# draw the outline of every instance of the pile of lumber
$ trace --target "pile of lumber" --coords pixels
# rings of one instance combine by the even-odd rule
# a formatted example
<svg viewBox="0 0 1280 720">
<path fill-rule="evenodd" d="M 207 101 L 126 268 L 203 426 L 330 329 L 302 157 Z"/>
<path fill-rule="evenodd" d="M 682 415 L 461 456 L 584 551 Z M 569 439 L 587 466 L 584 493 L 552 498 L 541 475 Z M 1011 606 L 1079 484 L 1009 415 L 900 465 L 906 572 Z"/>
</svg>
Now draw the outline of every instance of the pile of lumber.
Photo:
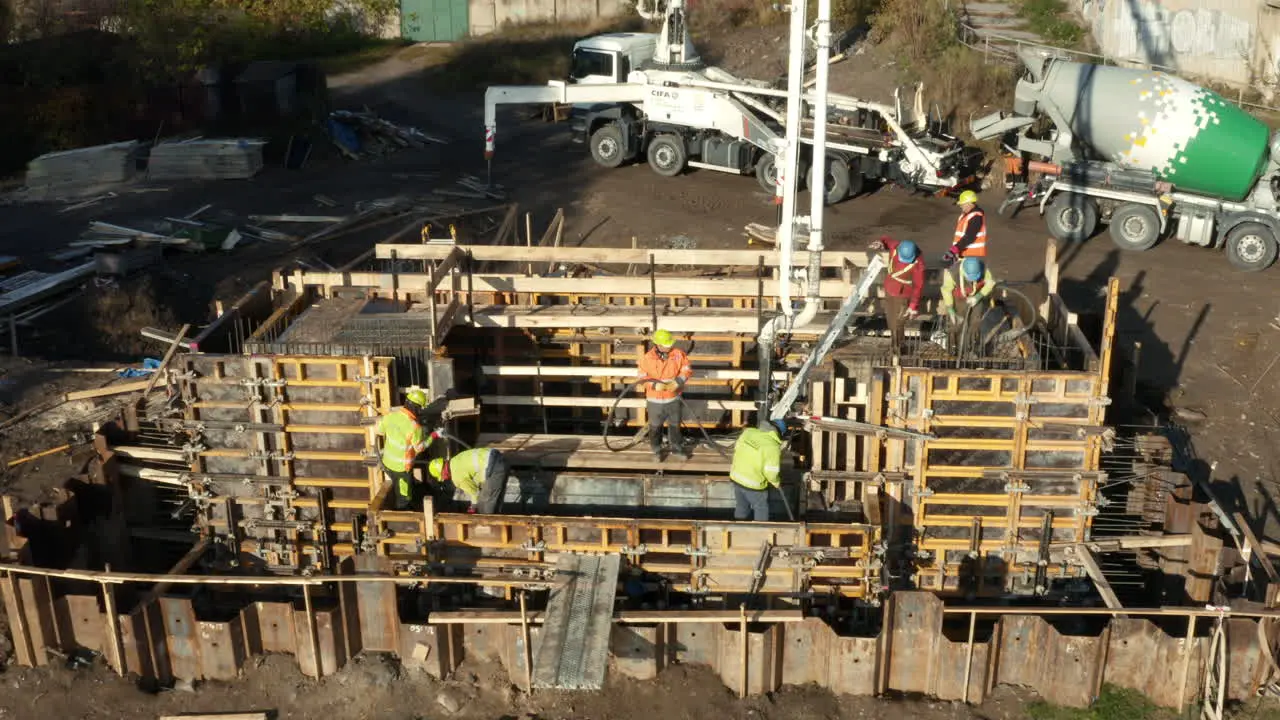
<svg viewBox="0 0 1280 720">
<path fill-rule="evenodd" d="M 386 155 L 402 148 L 424 148 L 430 143 L 447 144 L 447 139 L 427 134 L 415 127 L 395 124 L 381 118 L 367 109 L 363 112 L 340 110 L 330 113 L 328 126 L 331 139 L 344 155 L 354 159 L 363 155 L 372 156 Z"/>
<path fill-rule="evenodd" d="M 134 177 L 140 144 L 136 140 L 105 145 L 82 148 L 42 155 L 30 161 L 27 168 L 26 184 L 30 190 L 54 193 L 73 194 L 78 191 L 127 182 Z"/>
<path fill-rule="evenodd" d="M 198 139 L 163 143 L 151 150 L 148 171 L 150 179 L 185 180 L 243 179 L 252 177 L 263 169 L 263 140 L 239 138 L 225 139 Z"/>
</svg>

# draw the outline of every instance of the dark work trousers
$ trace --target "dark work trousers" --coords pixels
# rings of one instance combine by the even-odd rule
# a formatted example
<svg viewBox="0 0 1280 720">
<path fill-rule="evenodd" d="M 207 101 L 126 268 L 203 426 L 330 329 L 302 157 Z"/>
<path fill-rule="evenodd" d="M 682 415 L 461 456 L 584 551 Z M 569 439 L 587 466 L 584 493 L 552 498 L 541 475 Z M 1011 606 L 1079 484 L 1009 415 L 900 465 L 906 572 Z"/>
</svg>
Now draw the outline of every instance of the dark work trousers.
<svg viewBox="0 0 1280 720">
<path fill-rule="evenodd" d="M 668 441 L 671 452 L 683 452 L 683 445 L 680 427 L 682 402 L 678 398 L 669 402 L 663 403 L 647 402 L 650 447 L 653 452 L 657 453 L 661 451 L 662 428 L 666 423 Z"/>
<path fill-rule="evenodd" d="M 394 471 L 383 465 L 382 470 L 393 485 L 394 506 L 395 510 L 412 510 L 415 503 L 417 484 L 411 468 L 405 471 Z M 408 493 L 403 493 L 407 487 Z"/>
<path fill-rule="evenodd" d="M 735 511 L 734 520 L 751 520 L 763 522 L 769 520 L 769 501 L 767 489 L 761 490 L 747 489 L 734 481 Z"/>
<path fill-rule="evenodd" d="M 477 514 L 495 514 L 498 510 L 504 496 L 507 482 L 508 472 L 507 464 L 503 455 L 495 450 L 491 454 L 480 490 L 477 506 Z"/>
<path fill-rule="evenodd" d="M 909 298 L 901 296 L 886 295 L 882 300 L 887 324 L 890 334 L 894 354 L 901 353 L 905 337 L 905 314 L 909 304 Z"/>
</svg>

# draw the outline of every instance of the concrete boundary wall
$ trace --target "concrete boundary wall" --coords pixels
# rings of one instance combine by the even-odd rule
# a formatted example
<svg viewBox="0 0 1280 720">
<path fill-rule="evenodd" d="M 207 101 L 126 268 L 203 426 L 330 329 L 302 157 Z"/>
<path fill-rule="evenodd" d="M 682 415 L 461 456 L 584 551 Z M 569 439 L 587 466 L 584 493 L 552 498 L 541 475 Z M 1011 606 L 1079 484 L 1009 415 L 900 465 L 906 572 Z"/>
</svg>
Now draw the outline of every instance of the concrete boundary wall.
<svg viewBox="0 0 1280 720">
<path fill-rule="evenodd" d="M 507 24 L 519 24 L 533 22 L 571 22 L 607 19 L 633 12 L 634 4 L 625 0 L 469 0 L 469 35 L 481 36 L 491 33 Z"/>
</svg>

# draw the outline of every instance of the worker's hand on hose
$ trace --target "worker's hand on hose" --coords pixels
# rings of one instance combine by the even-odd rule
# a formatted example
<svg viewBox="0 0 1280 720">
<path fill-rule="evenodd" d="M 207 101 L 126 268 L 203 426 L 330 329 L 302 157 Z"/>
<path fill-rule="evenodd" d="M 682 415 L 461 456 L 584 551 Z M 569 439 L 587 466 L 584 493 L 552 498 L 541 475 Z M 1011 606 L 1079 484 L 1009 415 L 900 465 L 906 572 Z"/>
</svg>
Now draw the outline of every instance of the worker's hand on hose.
<svg viewBox="0 0 1280 720">
<path fill-rule="evenodd" d="M 953 246 L 942 257 L 943 263 L 950 264 L 955 262 L 959 256 L 959 249 Z"/>
<path fill-rule="evenodd" d="M 947 307 L 947 316 L 950 322 L 955 323 L 958 319 L 958 315 L 956 311 L 953 307 Z"/>
<path fill-rule="evenodd" d="M 466 511 L 467 514 L 476 514 L 477 510 L 474 504 L 470 504 L 472 505 L 469 505 Z"/>
<path fill-rule="evenodd" d="M 907 319 L 913 319 L 919 315 L 918 309 L 909 307 L 904 314 Z"/>
<path fill-rule="evenodd" d="M 666 391 L 672 391 L 676 390 L 678 386 L 675 381 L 664 381 L 657 383 L 655 387 L 659 390 Z"/>
<path fill-rule="evenodd" d="M 966 299 L 966 305 L 971 308 L 975 306 L 980 302 L 980 298 L 976 296 L 972 296 Z"/>
<path fill-rule="evenodd" d="M 435 439 L 440 439 L 445 436 L 446 433 L 445 428 L 441 427 L 435 429 L 430 433 L 430 437 L 434 440 Z"/>
</svg>

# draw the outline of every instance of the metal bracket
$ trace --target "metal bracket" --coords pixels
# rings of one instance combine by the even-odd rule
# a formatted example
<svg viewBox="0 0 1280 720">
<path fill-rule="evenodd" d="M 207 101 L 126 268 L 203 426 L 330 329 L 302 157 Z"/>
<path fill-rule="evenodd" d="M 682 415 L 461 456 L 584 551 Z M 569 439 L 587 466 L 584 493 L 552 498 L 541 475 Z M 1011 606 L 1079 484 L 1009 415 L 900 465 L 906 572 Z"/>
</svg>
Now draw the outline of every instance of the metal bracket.
<svg viewBox="0 0 1280 720">
<path fill-rule="evenodd" d="M 617 551 L 624 556 L 641 556 L 648 553 L 647 545 L 643 544 L 635 546 L 624 546 Z"/>
<path fill-rule="evenodd" d="M 688 545 L 683 548 L 683 553 L 688 556 L 695 557 L 706 557 L 711 555 L 710 550 L 706 548 L 695 548 L 694 546 Z"/>
<path fill-rule="evenodd" d="M 526 552 L 545 552 L 547 546 L 544 540 L 540 540 L 535 543 L 527 540 L 519 546 L 519 549 Z"/>
<path fill-rule="evenodd" d="M 1030 490 L 1030 486 L 1026 483 L 1015 480 L 1012 480 L 1004 485 L 1004 491 L 1009 494 L 1020 494 Z"/>
<path fill-rule="evenodd" d="M 925 498 L 931 497 L 935 494 L 932 489 L 925 487 L 927 488 L 911 488 L 907 489 L 907 496 Z"/>
<path fill-rule="evenodd" d="M 253 460 L 293 461 L 295 458 L 295 453 L 291 452 L 266 452 L 262 453 L 251 453 L 248 457 Z"/>
</svg>

